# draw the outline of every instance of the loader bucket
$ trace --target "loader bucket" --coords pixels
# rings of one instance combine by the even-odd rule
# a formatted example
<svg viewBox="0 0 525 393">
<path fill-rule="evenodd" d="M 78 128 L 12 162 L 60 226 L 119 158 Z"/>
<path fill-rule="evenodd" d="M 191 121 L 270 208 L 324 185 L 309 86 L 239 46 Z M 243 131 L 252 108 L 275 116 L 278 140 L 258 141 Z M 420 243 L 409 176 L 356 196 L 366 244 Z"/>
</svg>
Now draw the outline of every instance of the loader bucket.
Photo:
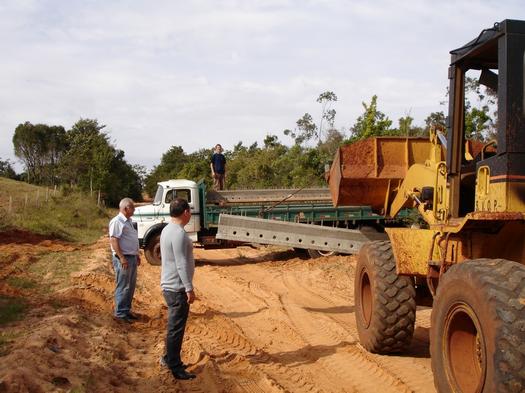
<svg viewBox="0 0 525 393">
<path fill-rule="evenodd" d="M 373 137 L 340 147 L 335 157 L 328 176 L 328 182 L 334 206 L 355 205 L 364 205 L 371 206 L 374 211 L 383 215 L 389 201 L 404 178 L 409 167 L 415 163 L 424 163 L 430 157 L 432 144 L 428 138 L 410 137 Z"/>
</svg>

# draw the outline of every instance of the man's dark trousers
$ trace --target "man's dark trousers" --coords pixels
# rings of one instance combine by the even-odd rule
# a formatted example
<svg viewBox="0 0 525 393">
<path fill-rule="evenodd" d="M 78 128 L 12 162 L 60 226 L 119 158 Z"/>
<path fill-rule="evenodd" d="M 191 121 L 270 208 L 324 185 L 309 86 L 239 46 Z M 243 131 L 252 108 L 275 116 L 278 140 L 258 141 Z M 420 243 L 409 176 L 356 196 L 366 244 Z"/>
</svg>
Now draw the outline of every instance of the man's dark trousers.
<svg viewBox="0 0 525 393">
<path fill-rule="evenodd" d="M 173 370 L 182 368 L 181 353 L 181 349 L 187 320 L 189 312 L 189 305 L 187 301 L 187 296 L 186 292 L 163 291 L 163 295 L 167 304 L 168 308 L 167 335 L 166 340 L 166 354 L 164 359 L 169 368 Z"/>
</svg>

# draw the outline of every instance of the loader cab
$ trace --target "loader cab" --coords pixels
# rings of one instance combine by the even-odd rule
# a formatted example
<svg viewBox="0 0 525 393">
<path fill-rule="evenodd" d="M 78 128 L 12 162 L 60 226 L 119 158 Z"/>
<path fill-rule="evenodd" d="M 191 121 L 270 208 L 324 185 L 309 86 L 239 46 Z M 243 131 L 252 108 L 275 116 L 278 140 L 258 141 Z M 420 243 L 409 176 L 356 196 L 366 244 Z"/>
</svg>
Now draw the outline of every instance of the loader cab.
<svg viewBox="0 0 525 393">
<path fill-rule="evenodd" d="M 447 121 L 447 185 L 449 189 L 448 214 L 450 218 L 457 218 L 473 212 L 525 212 L 525 21 L 505 20 L 489 28 L 482 31 L 477 38 L 457 49 L 451 51 L 451 64 L 449 70 L 450 87 L 449 92 L 449 115 Z M 479 82 L 497 93 L 497 130 L 496 140 L 487 142 L 477 154 L 469 160 L 468 142 L 465 141 L 465 75 L 470 70 L 480 70 Z"/>
</svg>

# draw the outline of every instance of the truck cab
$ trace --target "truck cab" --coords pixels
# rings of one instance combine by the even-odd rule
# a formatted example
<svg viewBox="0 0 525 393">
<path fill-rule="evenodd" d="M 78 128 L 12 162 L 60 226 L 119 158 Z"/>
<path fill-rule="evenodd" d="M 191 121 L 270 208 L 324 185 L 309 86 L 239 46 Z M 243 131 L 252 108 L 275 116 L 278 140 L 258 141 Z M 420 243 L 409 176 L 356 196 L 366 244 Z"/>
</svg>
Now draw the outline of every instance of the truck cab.
<svg viewBox="0 0 525 393">
<path fill-rule="evenodd" d="M 159 240 L 162 229 L 169 223 L 170 217 L 169 210 L 171 201 L 175 198 L 182 198 L 187 200 L 190 206 L 192 216 L 190 221 L 185 227 L 186 232 L 193 242 L 197 242 L 198 238 L 198 233 L 201 228 L 200 216 L 202 208 L 201 197 L 199 193 L 199 187 L 197 183 L 193 181 L 182 179 L 170 180 L 158 183 L 158 187 L 152 204 L 137 207 L 131 219 L 137 224 L 138 235 L 140 246 L 144 248 L 146 257 L 150 263 L 160 265 L 160 245 Z"/>
</svg>

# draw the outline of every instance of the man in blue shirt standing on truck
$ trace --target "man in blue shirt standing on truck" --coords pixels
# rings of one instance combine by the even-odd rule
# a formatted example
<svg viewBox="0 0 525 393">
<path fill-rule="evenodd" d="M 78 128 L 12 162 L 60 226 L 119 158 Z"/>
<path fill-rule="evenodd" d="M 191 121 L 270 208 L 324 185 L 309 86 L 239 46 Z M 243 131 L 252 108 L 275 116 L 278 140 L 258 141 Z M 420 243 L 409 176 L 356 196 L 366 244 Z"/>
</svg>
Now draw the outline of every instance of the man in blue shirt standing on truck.
<svg viewBox="0 0 525 393">
<path fill-rule="evenodd" d="M 191 215 L 190 207 L 186 199 L 176 198 L 170 202 L 170 212 L 171 220 L 163 229 L 160 237 L 161 259 L 161 286 L 168 309 L 168 314 L 166 344 L 166 354 L 161 358 L 161 362 L 169 368 L 176 379 L 185 380 L 196 378 L 194 374 L 187 372 L 181 358 L 181 351 L 185 328 L 189 312 L 190 305 L 195 299 L 194 289 L 192 283 L 195 267 L 192 242 L 183 227 L 190 221 Z"/>
<path fill-rule="evenodd" d="M 222 153 L 223 150 L 221 145 L 218 143 L 215 147 L 215 151 L 212 156 L 210 164 L 212 175 L 214 182 L 214 190 L 224 190 L 224 185 L 226 169 L 226 161 L 225 157 Z"/>
</svg>

